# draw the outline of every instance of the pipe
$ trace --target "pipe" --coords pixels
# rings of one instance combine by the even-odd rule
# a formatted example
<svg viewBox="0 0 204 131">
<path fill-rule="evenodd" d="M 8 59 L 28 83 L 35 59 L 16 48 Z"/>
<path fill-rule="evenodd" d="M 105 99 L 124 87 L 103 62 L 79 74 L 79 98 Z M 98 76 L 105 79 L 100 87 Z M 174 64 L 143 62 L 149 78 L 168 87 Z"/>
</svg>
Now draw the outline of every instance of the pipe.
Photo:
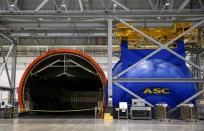
<svg viewBox="0 0 204 131">
<path fill-rule="evenodd" d="M 93 108 L 97 106 L 99 101 L 103 101 L 103 108 L 101 108 L 99 112 L 102 114 L 105 107 L 105 96 L 106 78 L 104 73 L 98 64 L 89 56 L 82 52 L 77 50 L 63 49 L 59 49 L 57 50 L 52 50 L 45 53 L 37 58 L 28 66 L 23 75 L 20 82 L 18 93 L 19 107 L 20 105 L 21 112 L 40 110 L 48 111 L 73 110 L 77 110 L 84 109 Z"/>
</svg>

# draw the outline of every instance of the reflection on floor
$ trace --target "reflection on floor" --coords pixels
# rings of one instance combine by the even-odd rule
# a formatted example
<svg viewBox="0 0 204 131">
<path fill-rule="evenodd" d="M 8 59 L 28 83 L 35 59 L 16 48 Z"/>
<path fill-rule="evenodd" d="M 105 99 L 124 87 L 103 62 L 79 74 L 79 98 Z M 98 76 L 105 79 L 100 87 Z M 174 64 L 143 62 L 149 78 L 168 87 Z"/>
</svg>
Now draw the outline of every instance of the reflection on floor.
<svg viewBox="0 0 204 131">
<path fill-rule="evenodd" d="M 169 124 L 169 122 L 161 122 L 154 120 L 120 120 L 108 121 L 104 122 L 102 119 L 98 120 L 92 119 L 81 119 L 79 118 L 75 119 L 63 118 L 61 117 L 52 119 L 46 118 L 37 118 L 23 117 L 25 118 L 14 119 L 12 120 L 0 119 L 0 131 L 204 131 L 204 121 L 193 122 L 189 122 L 189 123 L 176 120 L 172 120 Z"/>
</svg>

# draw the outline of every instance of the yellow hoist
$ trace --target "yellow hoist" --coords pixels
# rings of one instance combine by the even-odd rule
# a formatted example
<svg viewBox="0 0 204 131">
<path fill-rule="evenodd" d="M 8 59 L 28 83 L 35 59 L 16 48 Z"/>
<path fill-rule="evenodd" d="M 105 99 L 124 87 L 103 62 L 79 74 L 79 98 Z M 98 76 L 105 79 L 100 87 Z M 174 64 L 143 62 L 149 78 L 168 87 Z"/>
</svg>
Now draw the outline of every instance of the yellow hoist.
<svg viewBox="0 0 204 131">
<path fill-rule="evenodd" d="M 154 49 L 159 48 L 159 46 L 155 44 L 152 44 L 152 42 L 133 30 L 121 23 L 119 23 L 116 25 L 116 29 L 114 33 L 115 37 L 120 41 L 123 40 L 127 40 L 128 42 L 128 48 L 131 49 Z M 192 24 L 188 22 L 174 22 L 172 25 L 172 27 L 164 27 L 146 28 L 139 28 L 139 30 L 158 41 L 159 41 L 163 44 L 165 44 L 177 36 L 191 27 L 192 27 Z M 182 38 L 187 46 L 188 45 L 196 44 L 198 40 L 198 29 L 196 28 L 194 29 Z M 177 44 L 173 44 L 169 47 L 171 48 L 175 48 Z M 129 24 L 133 26 L 133 24 L 131 23 Z"/>
</svg>

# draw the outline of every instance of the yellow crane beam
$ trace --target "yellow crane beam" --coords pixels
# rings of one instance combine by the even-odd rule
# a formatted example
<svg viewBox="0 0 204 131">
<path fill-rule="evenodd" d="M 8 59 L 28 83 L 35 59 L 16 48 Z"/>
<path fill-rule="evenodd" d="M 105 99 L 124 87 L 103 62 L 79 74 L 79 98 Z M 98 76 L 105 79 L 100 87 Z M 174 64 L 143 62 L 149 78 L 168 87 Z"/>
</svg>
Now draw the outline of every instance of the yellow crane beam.
<svg viewBox="0 0 204 131">
<path fill-rule="evenodd" d="M 116 29 L 114 33 L 115 37 L 121 41 L 123 40 L 127 40 L 128 42 L 128 48 L 131 49 L 155 49 L 159 47 L 157 45 L 153 45 L 150 41 L 146 39 L 141 35 L 128 27 L 125 25 L 121 23 L 119 23 L 116 25 Z M 191 23 L 187 22 L 174 22 L 172 25 L 172 27 L 164 27 L 146 28 L 139 28 L 141 31 L 153 38 L 159 41 L 164 44 L 166 44 L 166 43 L 180 34 L 191 27 L 192 25 Z M 183 37 L 184 42 L 189 45 L 196 44 L 198 40 L 198 29 L 196 28 L 189 33 Z M 176 44 L 173 44 L 169 47 L 172 48 L 176 47 Z M 133 25 L 132 23 L 129 24 Z"/>
</svg>

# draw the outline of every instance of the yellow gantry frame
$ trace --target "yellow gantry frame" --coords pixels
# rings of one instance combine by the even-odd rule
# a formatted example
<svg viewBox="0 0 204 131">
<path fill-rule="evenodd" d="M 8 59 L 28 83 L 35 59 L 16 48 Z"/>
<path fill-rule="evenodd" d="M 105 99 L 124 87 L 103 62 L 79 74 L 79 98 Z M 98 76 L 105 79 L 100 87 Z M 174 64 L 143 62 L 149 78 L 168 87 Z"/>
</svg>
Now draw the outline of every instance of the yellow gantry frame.
<svg viewBox="0 0 204 131">
<path fill-rule="evenodd" d="M 180 34 L 191 27 L 192 25 L 191 23 L 187 22 L 174 22 L 172 25 L 172 27 L 166 27 L 148 28 L 139 28 L 141 31 L 153 38 L 159 41 L 164 44 L 166 44 L 166 43 Z M 158 46 L 157 45 L 153 45 L 150 41 L 146 39 L 141 35 L 128 27 L 121 23 L 118 23 L 116 26 L 116 30 L 114 33 L 116 38 L 120 40 L 127 40 L 128 42 L 128 48 L 131 49 L 151 49 L 158 48 Z M 186 42 L 184 43 L 192 44 L 196 44 L 198 40 L 198 29 L 196 28 L 189 33 L 183 37 L 183 40 Z M 169 47 L 173 49 L 176 45 L 177 44 L 173 44 Z M 129 24 L 132 25 L 134 24 Z"/>
</svg>

